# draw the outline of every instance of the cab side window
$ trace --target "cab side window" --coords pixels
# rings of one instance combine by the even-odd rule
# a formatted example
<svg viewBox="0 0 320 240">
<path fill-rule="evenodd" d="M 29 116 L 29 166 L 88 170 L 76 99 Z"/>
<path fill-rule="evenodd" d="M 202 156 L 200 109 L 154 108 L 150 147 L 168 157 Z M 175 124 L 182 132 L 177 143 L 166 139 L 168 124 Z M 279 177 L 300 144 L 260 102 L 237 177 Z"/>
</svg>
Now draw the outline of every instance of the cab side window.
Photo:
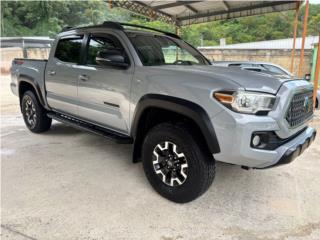
<svg viewBox="0 0 320 240">
<path fill-rule="evenodd" d="M 91 65 L 101 65 L 100 63 L 96 61 L 96 57 L 101 55 L 105 52 L 118 52 L 122 55 L 124 56 L 126 64 L 127 63 L 129 63 L 129 60 L 125 51 L 119 40 L 115 37 L 111 35 L 107 35 L 105 34 L 102 36 L 96 36 L 94 35 L 90 36 L 88 45 L 87 50 L 87 57 L 86 64 Z"/>
<path fill-rule="evenodd" d="M 83 36 L 75 36 L 68 38 L 60 39 L 57 45 L 56 51 L 55 53 L 55 57 L 61 61 L 65 62 L 74 63 L 80 63 L 80 58 L 81 48 Z"/>
</svg>

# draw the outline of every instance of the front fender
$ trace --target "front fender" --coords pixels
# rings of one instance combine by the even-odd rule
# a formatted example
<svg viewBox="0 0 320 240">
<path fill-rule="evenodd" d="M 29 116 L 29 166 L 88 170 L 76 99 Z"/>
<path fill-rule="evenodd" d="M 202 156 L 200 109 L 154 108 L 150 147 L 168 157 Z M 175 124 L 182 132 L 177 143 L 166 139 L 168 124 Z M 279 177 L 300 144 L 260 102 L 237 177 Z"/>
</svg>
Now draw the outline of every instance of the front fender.
<svg viewBox="0 0 320 240">
<path fill-rule="evenodd" d="M 213 153 L 219 153 L 220 149 L 219 145 L 214 128 L 207 113 L 202 107 L 195 103 L 183 99 L 170 96 L 163 95 L 157 94 L 147 94 L 141 98 L 137 105 L 134 115 L 133 122 L 131 128 L 131 134 L 135 139 L 138 134 L 138 130 L 139 122 L 144 111 L 148 109 L 153 107 L 160 108 L 166 110 L 172 111 L 185 116 L 193 120 L 197 124 L 203 135 L 206 141 L 209 150 Z"/>
</svg>

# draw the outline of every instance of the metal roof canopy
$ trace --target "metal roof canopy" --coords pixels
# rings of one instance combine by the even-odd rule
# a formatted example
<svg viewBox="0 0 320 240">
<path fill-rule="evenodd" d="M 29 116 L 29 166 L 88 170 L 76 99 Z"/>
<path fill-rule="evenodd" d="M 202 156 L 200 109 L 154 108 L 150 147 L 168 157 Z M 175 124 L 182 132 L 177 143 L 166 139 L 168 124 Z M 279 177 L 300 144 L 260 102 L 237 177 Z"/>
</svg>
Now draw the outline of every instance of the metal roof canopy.
<svg viewBox="0 0 320 240">
<path fill-rule="evenodd" d="M 120 7 L 145 16 L 154 20 L 158 20 L 173 24 L 180 27 L 188 25 L 213 21 L 230 19 L 249 16 L 258 15 L 274 12 L 292 10 L 296 8 L 296 2 L 302 2 L 301 0 L 287 1 L 232 1 L 228 0 L 206 1 L 153 1 L 149 0 L 143 1 L 115 1 L 109 0 L 110 6 Z"/>
<path fill-rule="evenodd" d="M 229 49 L 233 50 L 235 49 L 240 50 L 238 49 L 245 50 L 250 50 L 254 49 L 258 50 L 267 49 L 288 50 L 292 49 L 293 42 L 294 38 L 289 38 L 287 39 L 281 39 L 271 40 L 252 42 L 243 43 L 229 44 L 221 46 L 206 46 L 198 47 L 198 49 L 204 49 L 209 50 L 214 49 L 212 50 L 219 49 L 217 50 L 224 49 Z M 319 36 L 309 36 L 305 38 L 305 49 L 311 50 L 314 47 L 312 46 L 318 43 Z M 301 50 L 302 44 L 302 38 L 300 37 L 301 38 L 296 38 L 296 50 Z"/>
</svg>

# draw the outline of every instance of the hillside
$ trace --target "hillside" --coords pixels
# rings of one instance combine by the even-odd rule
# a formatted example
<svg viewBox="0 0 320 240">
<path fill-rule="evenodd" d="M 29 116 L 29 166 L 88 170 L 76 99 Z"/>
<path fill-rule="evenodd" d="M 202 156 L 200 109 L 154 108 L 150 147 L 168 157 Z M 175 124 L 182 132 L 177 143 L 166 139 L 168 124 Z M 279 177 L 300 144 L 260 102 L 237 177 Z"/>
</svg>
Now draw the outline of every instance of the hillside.
<svg viewBox="0 0 320 240">
<path fill-rule="evenodd" d="M 65 26 L 74 26 L 94 24 L 98 24 L 107 20 L 112 20 L 139 24 L 143 24 L 169 31 L 174 31 L 174 26 L 156 21 L 151 22 L 143 17 L 134 14 L 122 9 L 114 9 L 110 10 L 107 3 L 100 1 L 8 1 L 2 2 L 1 9 L 1 36 L 53 36 L 61 30 Z M 259 16 L 248 17 L 224 21 L 220 21 L 184 27 L 181 30 L 182 37 L 193 45 L 200 46 L 202 37 L 204 45 L 217 45 L 220 38 L 226 38 L 227 44 L 275 39 L 288 38 L 292 37 L 292 33 L 294 12 L 292 11 L 281 13 L 275 13 Z M 308 35 L 317 35 L 319 31 L 320 15 L 320 4 L 310 4 L 310 13 L 308 21 Z M 301 25 L 298 35 L 301 35 Z"/>
</svg>

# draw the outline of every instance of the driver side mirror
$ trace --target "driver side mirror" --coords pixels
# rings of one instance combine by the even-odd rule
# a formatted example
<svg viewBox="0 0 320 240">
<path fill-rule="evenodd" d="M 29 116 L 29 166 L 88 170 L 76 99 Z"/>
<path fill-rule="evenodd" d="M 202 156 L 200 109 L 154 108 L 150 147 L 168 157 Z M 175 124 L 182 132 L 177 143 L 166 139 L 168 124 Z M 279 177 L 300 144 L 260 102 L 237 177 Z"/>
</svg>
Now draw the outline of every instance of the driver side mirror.
<svg viewBox="0 0 320 240">
<path fill-rule="evenodd" d="M 96 57 L 95 60 L 96 61 L 98 65 L 116 67 L 125 69 L 129 67 L 129 63 L 126 62 L 126 57 L 124 53 L 118 50 L 103 50 L 98 52 Z"/>
</svg>

